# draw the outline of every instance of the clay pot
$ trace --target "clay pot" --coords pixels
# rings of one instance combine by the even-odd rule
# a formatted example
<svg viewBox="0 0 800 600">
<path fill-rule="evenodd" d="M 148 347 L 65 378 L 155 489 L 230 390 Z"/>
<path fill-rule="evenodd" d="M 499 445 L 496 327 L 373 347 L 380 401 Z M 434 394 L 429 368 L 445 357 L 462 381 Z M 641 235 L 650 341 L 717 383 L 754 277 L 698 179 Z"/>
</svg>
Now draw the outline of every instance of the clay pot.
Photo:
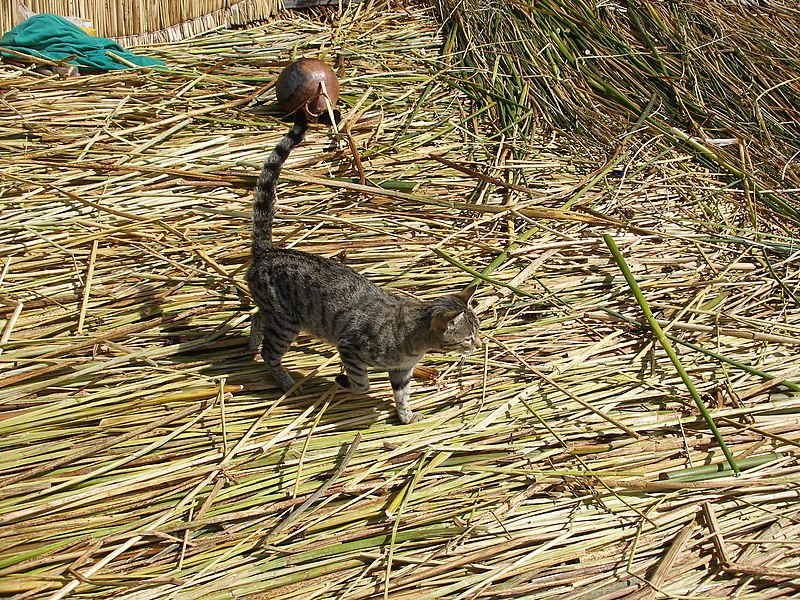
<svg viewBox="0 0 800 600">
<path fill-rule="evenodd" d="M 339 95 L 339 84 L 336 76 L 329 66 L 319 60 L 303 58 L 292 63 L 283 69 L 276 82 L 275 89 L 279 106 L 288 114 L 293 114 L 298 110 L 302 110 L 310 122 L 329 122 L 325 94 L 332 107 L 337 103 Z"/>
</svg>

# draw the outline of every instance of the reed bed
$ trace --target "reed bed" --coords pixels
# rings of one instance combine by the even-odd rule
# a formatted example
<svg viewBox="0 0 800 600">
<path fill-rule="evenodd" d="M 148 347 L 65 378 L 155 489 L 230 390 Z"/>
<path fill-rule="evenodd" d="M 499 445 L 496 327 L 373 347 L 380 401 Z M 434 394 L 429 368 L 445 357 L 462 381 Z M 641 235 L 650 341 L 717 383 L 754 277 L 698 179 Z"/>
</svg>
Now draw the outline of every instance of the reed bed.
<svg viewBox="0 0 800 600">
<path fill-rule="evenodd" d="M 0 72 L 3 112 L 0 118 L 0 298 L 3 320 L 0 366 L 0 595 L 18 598 L 548 598 L 785 597 L 796 593 L 800 575 L 797 448 L 800 443 L 800 263 L 800 245 L 787 229 L 765 227 L 780 215 L 755 220 L 726 169 L 698 161 L 694 148 L 640 131 L 627 138 L 622 160 L 608 162 L 615 147 L 601 138 L 547 129 L 500 131 L 491 94 L 482 96 L 487 67 L 464 65 L 430 6 L 381 4 L 282 17 L 264 26 L 150 48 L 170 69 L 58 79 L 7 64 Z M 332 257 L 345 251 L 348 264 L 387 288 L 427 298 L 481 280 L 477 301 L 486 348 L 468 357 L 430 355 L 414 383 L 412 403 L 426 418 L 406 427 L 396 424 L 387 377 L 374 373 L 369 397 L 355 397 L 336 387 L 337 354 L 316 340 L 304 336 L 284 359 L 304 381 L 301 393 L 285 398 L 245 348 L 252 308 L 242 280 L 249 253 L 250 199 L 260 162 L 287 128 L 270 107 L 270 87 L 284 63 L 300 54 L 326 59 L 338 68 L 344 94 L 340 132 L 316 127 L 290 158 L 281 179 L 276 236 L 282 244 Z M 667 339 L 734 460 L 729 460 L 663 346 Z M 640 292 L 638 300 L 625 276 L 629 269 Z M 644 310 L 661 326 L 656 338 Z M 603 236 L 610 235 L 620 256 L 612 254 Z"/>
<path fill-rule="evenodd" d="M 469 67 L 475 79 L 451 74 L 451 82 L 475 99 L 490 98 L 487 108 L 511 149 L 524 155 L 526 147 L 516 143 L 554 127 L 599 139 L 610 145 L 624 145 L 633 132 L 646 132 L 650 142 L 660 146 L 678 147 L 711 170 L 725 174 L 742 192 L 742 201 L 749 205 L 754 228 L 777 229 L 797 236 L 800 216 L 797 200 L 800 177 L 798 169 L 800 80 L 797 3 L 778 1 L 763 5 L 749 1 L 717 2 L 682 0 L 675 2 L 549 0 L 530 6 L 525 3 L 486 4 L 477 0 L 442 0 L 440 9 L 449 26 L 446 46 L 455 63 Z M 638 149 L 633 147 L 613 158 L 621 163 L 636 157 Z"/>
<path fill-rule="evenodd" d="M 22 4 L 35 13 L 51 13 L 66 17 L 76 17 L 91 23 L 93 32 L 98 35 L 115 39 L 124 46 L 170 42 L 191 38 L 213 30 L 240 26 L 267 19 L 283 8 L 283 4 L 277 0 L 238 0 L 222 2 L 218 0 L 194 0 L 190 2 L 149 2 L 142 0 L 118 0 L 114 1 L 84 0 L 25 0 Z M 3 0 L 0 4 L 0 30 L 4 32 L 19 24 L 24 18 L 17 9 L 18 0 Z"/>
</svg>

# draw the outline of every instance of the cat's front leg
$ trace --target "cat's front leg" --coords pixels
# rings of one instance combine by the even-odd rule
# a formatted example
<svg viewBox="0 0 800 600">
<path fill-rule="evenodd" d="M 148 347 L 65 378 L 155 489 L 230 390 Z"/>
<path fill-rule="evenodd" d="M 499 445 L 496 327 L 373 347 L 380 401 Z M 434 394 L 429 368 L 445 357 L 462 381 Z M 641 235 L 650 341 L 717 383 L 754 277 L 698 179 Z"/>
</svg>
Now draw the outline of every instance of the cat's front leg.
<svg viewBox="0 0 800 600">
<path fill-rule="evenodd" d="M 354 354 L 343 347 L 339 347 L 340 357 L 346 374 L 341 374 L 336 377 L 336 381 L 339 385 L 356 393 L 363 394 L 368 392 L 370 388 L 367 372 L 367 366 Z"/>
<path fill-rule="evenodd" d="M 276 381 L 285 394 L 295 383 L 293 378 L 281 363 L 282 358 L 292 343 L 300 333 L 300 324 L 287 318 L 280 319 L 273 317 L 271 313 L 259 312 L 260 317 L 254 321 L 251 327 L 258 327 L 257 331 L 261 332 L 262 357 L 266 365 L 272 373 Z M 251 342 L 253 335 L 251 331 Z"/>
<path fill-rule="evenodd" d="M 398 417 L 402 423 L 407 424 L 416 422 L 422 419 L 422 414 L 414 412 L 410 410 L 408 403 L 410 395 L 410 385 L 413 372 L 413 368 L 409 370 L 389 370 L 389 376 L 392 387 Z"/>
</svg>

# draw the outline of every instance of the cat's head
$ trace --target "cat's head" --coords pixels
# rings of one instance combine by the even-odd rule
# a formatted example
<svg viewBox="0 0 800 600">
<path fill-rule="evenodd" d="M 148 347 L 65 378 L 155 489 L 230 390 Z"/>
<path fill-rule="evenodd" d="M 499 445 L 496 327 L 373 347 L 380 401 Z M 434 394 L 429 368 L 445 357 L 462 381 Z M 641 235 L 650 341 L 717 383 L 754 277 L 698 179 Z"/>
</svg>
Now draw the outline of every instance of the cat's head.
<svg viewBox="0 0 800 600">
<path fill-rule="evenodd" d="M 480 349 L 482 345 L 479 334 L 479 321 L 468 305 L 477 287 L 472 286 L 456 294 L 445 296 L 436 300 L 431 320 L 431 330 L 437 350 L 464 353 Z"/>
</svg>

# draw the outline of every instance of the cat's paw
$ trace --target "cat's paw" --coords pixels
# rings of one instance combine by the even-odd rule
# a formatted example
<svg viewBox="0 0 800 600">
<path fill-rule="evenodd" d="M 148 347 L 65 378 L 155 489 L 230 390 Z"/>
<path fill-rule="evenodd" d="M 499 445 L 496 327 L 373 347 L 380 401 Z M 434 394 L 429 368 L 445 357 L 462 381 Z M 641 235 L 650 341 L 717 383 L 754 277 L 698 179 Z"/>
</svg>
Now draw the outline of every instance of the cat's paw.
<svg viewBox="0 0 800 600">
<path fill-rule="evenodd" d="M 422 420 L 423 420 L 423 414 L 419 412 L 412 412 L 412 416 L 410 421 L 408 422 L 409 424 L 414 423 L 416 423 Z"/>
<path fill-rule="evenodd" d="M 355 393 L 361 394 L 365 394 L 369 391 L 370 387 L 368 383 L 362 386 L 358 386 L 353 383 L 346 374 L 342 373 L 335 377 L 335 380 L 338 385 Z"/>
<path fill-rule="evenodd" d="M 282 393 L 286 394 L 290 397 L 304 395 L 304 390 L 302 385 L 296 385 L 293 379 L 291 383 L 287 382 L 279 383 L 279 387 Z"/>
<path fill-rule="evenodd" d="M 398 417 L 403 424 L 410 424 L 418 422 L 423 419 L 423 415 L 418 412 L 413 412 L 408 410 L 402 412 L 398 411 L 397 413 Z"/>
</svg>

